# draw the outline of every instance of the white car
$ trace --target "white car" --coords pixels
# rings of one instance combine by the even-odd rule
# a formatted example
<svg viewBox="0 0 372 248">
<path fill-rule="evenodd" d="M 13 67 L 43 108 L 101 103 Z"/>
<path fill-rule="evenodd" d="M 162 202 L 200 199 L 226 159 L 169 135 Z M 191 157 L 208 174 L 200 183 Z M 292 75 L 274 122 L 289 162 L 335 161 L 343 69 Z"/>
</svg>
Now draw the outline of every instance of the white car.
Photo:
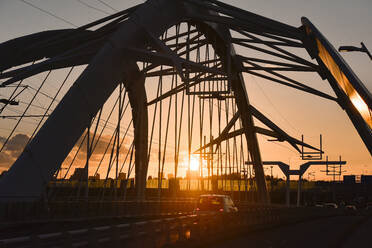
<svg viewBox="0 0 372 248">
<path fill-rule="evenodd" d="M 230 196 L 226 195 L 208 194 L 204 195 L 202 195 L 198 198 L 196 206 L 193 213 L 198 215 L 201 214 L 224 213 L 229 213 L 236 212 L 239 210 L 235 206 Z"/>
<path fill-rule="evenodd" d="M 334 203 L 325 203 L 324 206 L 326 208 L 336 208 L 334 209 L 338 208 L 338 205 Z"/>
</svg>

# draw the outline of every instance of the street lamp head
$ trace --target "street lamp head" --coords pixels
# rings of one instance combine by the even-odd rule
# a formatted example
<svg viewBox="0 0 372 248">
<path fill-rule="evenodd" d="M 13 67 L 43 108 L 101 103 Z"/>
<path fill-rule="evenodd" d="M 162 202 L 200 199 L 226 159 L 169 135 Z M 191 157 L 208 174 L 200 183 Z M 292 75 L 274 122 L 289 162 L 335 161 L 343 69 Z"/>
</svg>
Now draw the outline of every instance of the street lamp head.
<svg viewBox="0 0 372 248">
<path fill-rule="evenodd" d="M 363 51 L 362 48 L 360 48 L 353 46 L 340 46 L 338 50 L 340 52 L 347 52 L 358 51 L 362 52 Z"/>
<path fill-rule="evenodd" d="M 338 50 L 340 52 L 351 52 L 355 51 L 359 52 L 363 52 L 367 54 L 372 61 L 372 56 L 367 48 L 363 42 L 361 42 L 361 47 L 359 48 L 360 47 L 350 46 L 340 46 Z"/>
</svg>

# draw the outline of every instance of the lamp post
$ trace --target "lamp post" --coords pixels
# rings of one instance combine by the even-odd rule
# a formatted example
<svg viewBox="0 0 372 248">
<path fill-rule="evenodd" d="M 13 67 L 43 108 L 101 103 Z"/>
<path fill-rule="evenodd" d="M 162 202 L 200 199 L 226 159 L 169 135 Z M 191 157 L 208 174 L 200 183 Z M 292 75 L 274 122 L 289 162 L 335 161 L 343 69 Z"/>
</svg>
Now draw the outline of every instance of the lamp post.
<svg viewBox="0 0 372 248">
<path fill-rule="evenodd" d="M 350 46 L 340 46 L 338 50 L 340 52 L 352 52 L 354 51 L 367 53 L 367 54 L 372 61 L 372 56 L 368 49 L 367 48 L 364 44 L 365 43 L 361 42 L 361 47 L 359 48 L 360 47 Z"/>
</svg>

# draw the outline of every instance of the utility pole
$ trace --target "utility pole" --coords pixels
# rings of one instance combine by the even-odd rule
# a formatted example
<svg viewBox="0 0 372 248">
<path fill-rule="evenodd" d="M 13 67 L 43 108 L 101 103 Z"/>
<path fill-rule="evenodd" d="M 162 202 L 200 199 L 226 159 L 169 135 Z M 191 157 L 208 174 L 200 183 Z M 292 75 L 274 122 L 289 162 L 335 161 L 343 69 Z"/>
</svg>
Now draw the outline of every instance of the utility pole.
<svg viewBox="0 0 372 248">
<path fill-rule="evenodd" d="M 200 151 L 199 153 L 201 157 L 200 162 L 203 159 L 207 161 L 207 168 L 208 172 L 207 178 L 208 186 L 207 190 L 211 189 L 210 188 L 210 185 L 212 185 L 213 173 L 213 157 L 214 151 L 213 153 L 213 148 L 211 145 L 208 152 L 206 152 L 206 148 Z M 200 166 L 199 166 L 201 169 L 202 187 L 202 191 L 204 189 L 203 172 L 203 163 L 201 162 Z M 206 136 L 204 136 L 204 144 L 207 144 L 206 140 Z M 213 140 L 213 136 L 211 136 L 211 140 Z"/>
<path fill-rule="evenodd" d="M 85 192 L 85 199 L 88 200 L 89 190 L 89 162 L 91 150 L 90 145 L 90 124 L 87 129 L 87 154 L 85 170 L 86 187 Z"/>
<path fill-rule="evenodd" d="M 339 176 L 339 180 L 342 173 L 346 171 L 342 171 L 342 165 L 345 163 L 342 163 L 341 158 L 341 156 L 339 156 L 339 160 L 338 164 L 333 163 L 332 165 L 330 162 L 329 160 L 328 162 L 328 156 L 326 156 L 326 170 L 321 172 L 326 172 L 327 177 L 328 176 L 332 176 L 332 189 L 333 201 L 336 201 L 336 194 L 335 190 L 336 176 Z"/>
<path fill-rule="evenodd" d="M 270 178 L 271 186 L 271 192 L 273 192 L 273 166 L 272 165 L 270 166 L 271 170 L 271 180 Z"/>
<path fill-rule="evenodd" d="M 213 173 L 213 146 L 210 146 L 210 160 L 209 158 L 210 162 L 211 176 L 211 187 L 213 194 L 214 192 L 214 183 L 213 178 L 214 180 Z M 213 140 L 213 136 L 210 136 L 210 142 L 214 141 Z"/>
</svg>

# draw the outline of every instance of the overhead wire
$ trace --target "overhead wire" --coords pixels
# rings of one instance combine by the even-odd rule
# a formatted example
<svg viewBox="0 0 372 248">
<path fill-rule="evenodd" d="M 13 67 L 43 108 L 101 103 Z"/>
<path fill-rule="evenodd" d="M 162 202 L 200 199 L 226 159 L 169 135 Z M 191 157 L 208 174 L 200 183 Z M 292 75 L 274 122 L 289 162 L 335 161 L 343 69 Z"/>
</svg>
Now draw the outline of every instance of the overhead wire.
<svg viewBox="0 0 372 248">
<path fill-rule="evenodd" d="M 93 6 L 84 2 L 81 0 L 76 0 L 76 1 L 85 6 L 89 8 L 100 12 L 108 15 L 111 15 L 111 13 L 109 13 L 99 8 Z"/>
<path fill-rule="evenodd" d="M 77 28 L 78 26 L 62 17 L 58 16 L 55 14 L 40 7 L 36 5 L 25 0 L 18 0 L 20 1 L 36 9 L 37 9 L 42 12 L 59 20 L 65 23 Z"/>
<path fill-rule="evenodd" d="M 23 87 L 21 86 L 23 81 L 24 80 L 20 80 L 18 84 L 16 86 L 12 86 L 15 88 L 12 93 L 8 99 L 9 101 L 13 100 L 25 90 L 25 88 L 23 88 L 17 95 L 16 93 L 19 87 Z M 1 108 L 0 113 L 1 114 L 5 108 L 8 104 L 6 104 Z M 35 64 L 35 60 L 34 62 L 33 60 L 32 65 Z M 2 75 L 2 72 L 1 73 Z"/>
<path fill-rule="evenodd" d="M 28 144 L 32 139 L 39 128 L 44 119 L 48 113 L 51 107 L 56 99 L 62 88 L 65 84 L 67 80 L 71 74 L 72 70 L 73 72 L 74 67 L 71 67 L 71 68 L 67 74 L 65 78 L 57 91 L 55 95 L 52 99 L 49 105 L 45 111 L 43 116 L 40 120 L 38 124 L 34 130 L 27 143 Z"/>
<path fill-rule="evenodd" d="M 11 112 L 21 113 L 21 111 L 10 108 L 12 107 L 7 107 L 7 110 L 13 111 Z M 40 109 L 46 110 L 42 107 L 37 105 L 32 104 L 30 105 L 37 108 L 42 108 Z M 19 100 L 16 102 L 20 102 L 19 103 L 28 105 L 29 103 Z M 6 97 L 5 95 L 1 94 L 0 93 L 0 97 Z"/>
<path fill-rule="evenodd" d="M 114 8 L 110 5 L 104 1 L 102 0 L 96 0 L 99 2 L 112 10 L 116 12 L 120 11 Z"/>
<path fill-rule="evenodd" d="M 37 92 L 35 94 L 31 100 L 30 104 L 29 104 L 23 112 L 22 116 L 19 118 L 16 124 L 13 128 L 12 132 L 11 132 L 6 140 L 3 144 L 3 145 L 0 150 L 0 152 L 2 151 L 9 140 L 15 131 L 21 121 L 28 110 L 33 101 L 36 97 L 38 95 L 39 91 L 43 86 L 47 80 L 51 72 L 51 70 L 50 70 L 39 87 Z"/>
<path fill-rule="evenodd" d="M 282 119 L 283 120 L 298 134 L 300 133 L 288 120 L 279 110 L 273 103 L 270 99 L 266 94 L 260 85 L 257 81 L 255 77 L 252 75 L 250 75 L 254 82 L 262 93 L 263 95 L 276 112 L 277 112 Z"/>
</svg>

